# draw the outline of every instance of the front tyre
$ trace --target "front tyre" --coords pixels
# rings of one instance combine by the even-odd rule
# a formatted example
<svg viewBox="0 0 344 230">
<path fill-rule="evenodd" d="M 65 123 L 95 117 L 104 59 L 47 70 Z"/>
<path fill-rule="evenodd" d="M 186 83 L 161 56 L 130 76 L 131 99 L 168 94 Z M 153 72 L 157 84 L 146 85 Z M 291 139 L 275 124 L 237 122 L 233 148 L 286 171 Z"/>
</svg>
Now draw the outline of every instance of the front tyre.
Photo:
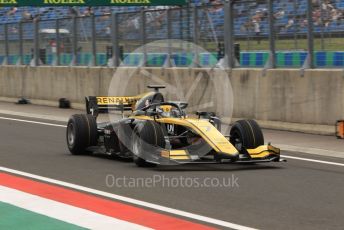
<svg viewBox="0 0 344 230">
<path fill-rule="evenodd" d="M 91 115 L 87 114 L 77 114 L 71 116 L 68 122 L 66 135 L 68 150 L 74 155 L 78 155 L 85 154 L 88 147 L 97 145 L 97 140 L 98 136 L 97 125 L 95 118 Z"/>
<path fill-rule="evenodd" d="M 165 147 L 165 140 L 162 128 L 159 124 L 153 121 L 146 121 L 138 123 L 135 127 L 132 137 L 132 144 L 131 148 L 133 152 L 133 160 L 135 164 L 139 167 L 150 167 L 157 165 L 153 163 L 147 162 L 147 158 L 151 155 L 155 153 L 157 149 Z"/>
<path fill-rule="evenodd" d="M 240 120 L 236 122 L 235 122 L 232 127 L 230 131 L 230 141 L 240 152 L 243 148 L 248 149 L 254 149 L 262 145 L 264 145 L 264 139 L 262 131 L 260 127 L 255 120 Z"/>
</svg>

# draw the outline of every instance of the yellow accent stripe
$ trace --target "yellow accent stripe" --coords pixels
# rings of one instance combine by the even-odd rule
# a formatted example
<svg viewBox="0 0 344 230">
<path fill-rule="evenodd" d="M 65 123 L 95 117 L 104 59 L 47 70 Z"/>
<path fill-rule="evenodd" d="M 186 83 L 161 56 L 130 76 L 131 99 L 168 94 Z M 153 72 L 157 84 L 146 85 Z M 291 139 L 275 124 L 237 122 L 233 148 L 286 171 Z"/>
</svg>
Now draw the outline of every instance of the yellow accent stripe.
<svg viewBox="0 0 344 230">
<path fill-rule="evenodd" d="M 250 155 L 252 159 L 255 159 L 264 158 L 271 155 L 278 155 L 278 154 L 270 152 L 271 151 L 264 151 L 258 154 L 252 155 Z"/>
<path fill-rule="evenodd" d="M 264 145 L 266 146 L 259 146 L 258 148 L 254 149 L 247 149 L 248 153 L 252 156 L 259 155 L 265 152 L 267 152 L 275 154 L 280 154 L 280 149 L 274 147 L 269 145 Z"/>
<path fill-rule="evenodd" d="M 163 157 L 168 158 L 170 158 L 170 154 L 168 150 L 162 150 L 160 155 Z"/>
<path fill-rule="evenodd" d="M 171 159 L 176 160 L 189 160 L 190 159 L 189 156 L 170 156 Z"/>
<path fill-rule="evenodd" d="M 189 160 L 190 158 L 190 156 L 189 156 L 187 151 L 185 150 L 172 150 L 170 151 L 166 150 L 162 150 L 160 155 L 163 157 L 168 158 L 175 160 Z"/>
<path fill-rule="evenodd" d="M 187 156 L 188 155 L 187 151 L 183 150 L 171 150 L 170 152 L 170 156 Z"/>
</svg>

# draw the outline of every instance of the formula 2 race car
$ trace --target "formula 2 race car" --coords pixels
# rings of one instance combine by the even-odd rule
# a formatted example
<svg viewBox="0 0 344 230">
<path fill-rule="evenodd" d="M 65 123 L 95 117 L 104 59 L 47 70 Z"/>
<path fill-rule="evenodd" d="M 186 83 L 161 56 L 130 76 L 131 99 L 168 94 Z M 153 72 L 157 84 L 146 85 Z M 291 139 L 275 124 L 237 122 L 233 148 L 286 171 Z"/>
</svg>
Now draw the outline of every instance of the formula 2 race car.
<svg viewBox="0 0 344 230">
<path fill-rule="evenodd" d="M 185 110 L 189 104 L 182 102 L 167 102 L 159 91 L 163 86 L 147 86 L 155 91 L 132 97 L 86 97 L 86 108 L 87 114 L 74 115 L 69 119 L 67 129 L 67 144 L 71 153 L 77 155 L 84 154 L 88 152 L 107 154 L 117 158 L 126 158 L 133 159 L 137 166 L 173 165 L 191 163 L 245 163 L 280 162 L 280 150 L 270 144 L 264 146 L 264 139 L 261 129 L 254 120 L 241 120 L 234 123 L 230 130 L 229 135 L 222 135 L 221 130 L 221 120 L 212 112 L 197 112 L 194 118 L 187 116 Z M 122 111 L 122 118 L 116 121 L 103 123 L 97 123 L 98 114 L 102 112 L 112 113 L 110 111 Z M 132 111 L 128 117 L 124 117 L 124 111 Z"/>
</svg>

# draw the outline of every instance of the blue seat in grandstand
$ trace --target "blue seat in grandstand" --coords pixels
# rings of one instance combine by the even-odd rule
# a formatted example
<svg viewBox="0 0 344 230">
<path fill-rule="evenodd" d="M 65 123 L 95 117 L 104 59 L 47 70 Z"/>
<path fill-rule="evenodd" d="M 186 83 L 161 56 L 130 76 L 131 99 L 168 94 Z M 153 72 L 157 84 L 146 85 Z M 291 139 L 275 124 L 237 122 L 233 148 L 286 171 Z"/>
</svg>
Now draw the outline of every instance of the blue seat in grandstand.
<svg viewBox="0 0 344 230">
<path fill-rule="evenodd" d="M 284 53 L 284 61 L 285 59 L 284 65 L 287 67 L 292 67 L 293 65 L 293 53 L 291 53 L 287 52 L 289 53 Z"/>
<path fill-rule="evenodd" d="M 72 54 L 66 53 L 62 53 L 60 57 L 61 66 L 62 65 L 70 65 L 70 64 L 72 60 Z"/>
<path fill-rule="evenodd" d="M 322 52 L 316 52 L 316 66 L 319 67 L 325 67 L 327 64 L 327 52 L 326 52 L 320 51 Z"/>
<path fill-rule="evenodd" d="M 143 56 L 139 54 L 135 54 L 134 57 L 133 61 L 133 65 L 137 66 L 138 64 L 139 66 L 142 57 Z"/>
<path fill-rule="evenodd" d="M 201 56 L 200 58 L 200 62 L 201 66 L 208 66 L 212 65 L 210 63 L 210 59 L 212 55 L 208 53 L 200 55 Z"/>
<path fill-rule="evenodd" d="M 307 55 L 307 52 L 301 52 L 300 55 L 300 65 L 302 65 L 305 61 L 307 57 L 308 53 Z"/>
<path fill-rule="evenodd" d="M 172 58 L 177 66 L 187 66 L 191 65 L 191 64 L 193 60 L 194 55 L 193 54 L 181 53 L 179 54 L 174 54 L 173 53 Z"/>
<path fill-rule="evenodd" d="M 241 65 L 244 66 L 249 66 L 250 64 L 250 53 L 242 53 L 241 56 Z"/>
<path fill-rule="evenodd" d="M 92 54 L 90 53 L 83 53 L 80 55 L 81 59 L 80 62 L 76 62 L 79 64 L 82 65 L 87 65 L 91 63 L 92 58 Z"/>
<path fill-rule="evenodd" d="M 141 54 L 135 53 L 131 53 L 129 54 L 124 54 L 124 60 L 122 61 L 123 65 L 128 66 L 138 66 L 140 63 L 142 56 Z"/>
<path fill-rule="evenodd" d="M 217 53 L 200 53 L 199 56 L 199 64 L 203 67 L 211 67 L 215 66 L 218 62 Z"/>
<path fill-rule="evenodd" d="M 47 65 L 52 65 L 54 60 L 54 55 L 52 54 L 47 54 L 46 59 L 47 60 L 45 60 Z"/>
<path fill-rule="evenodd" d="M 32 57 L 31 55 L 24 55 L 23 60 L 23 64 L 25 65 L 29 65 L 31 61 Z"/>
<path fill-rule="evenodd" d="M 82 57 L 80 53 L 78 55 L 77 53 L 76 63 L 81 64 L 82 60 Z"/>
<path fill-rule="evenodd" d="M 106 54 L 102 53 L 98 54 L 97 55 L 97 64 L 103 66 L 107 64 L 107 61 Z"/>
<path fill-rule="evenodd" d="M 167 57 L 167 54 L 163 53 L 151 53 L 153 54 L 148 54 L 147 61 L 147 65 L 150 66 L 159 66 L 157 67 L 163 66 Z"/>
<path fill-rule="evenodd" d="M 260 52 L 259 52 L 257 53 L 256 54 L 256 66 L 259 67 L 264 66 L 265 62 L 264 64 L 264 53 Z"/>
<path fill-rule="evenodd" d="M 7 61 L 9 65 L 15 65 L 16 63 L 16 57 L 13 55 L 11 55 L 9 56 Z"/>
<path fill-rule="evenodd" d="M 344 52 L 335 52 L 334 55 L 334 66 L 337 67 L 343 68 L 344 66 Z"/>
<path fill-rule="evenodd" d="M 177 66 L 186 66 L 186 59 L 185 54 L 174 54 L 173 53 L 172 58 L 174 62 Z"/>
</svg>

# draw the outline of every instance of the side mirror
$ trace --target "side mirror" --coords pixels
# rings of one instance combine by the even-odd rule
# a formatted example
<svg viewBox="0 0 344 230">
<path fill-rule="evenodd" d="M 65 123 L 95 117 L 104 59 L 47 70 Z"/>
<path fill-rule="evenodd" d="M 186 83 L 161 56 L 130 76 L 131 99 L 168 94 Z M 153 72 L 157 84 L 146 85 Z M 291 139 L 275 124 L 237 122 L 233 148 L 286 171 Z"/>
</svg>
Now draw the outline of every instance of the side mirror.
<svg viewBox="0 0 344 230">
<path fill-rule="evenodd" d="M 209 118 L 214 117 L 217 115 L 213 112 L 205 112 L 197 111 L 196 114 L 200 120 L 200 118 L 202 118 L 211 119 Z"/>
<path fill-rule="evenodd" d="M 154 89 L 155 92 L 159 92 L 159 89 L 163 89 L 167 87 L 163 85 L 148 85 L 147 88 L 152 89 Z"/>
</svg>

